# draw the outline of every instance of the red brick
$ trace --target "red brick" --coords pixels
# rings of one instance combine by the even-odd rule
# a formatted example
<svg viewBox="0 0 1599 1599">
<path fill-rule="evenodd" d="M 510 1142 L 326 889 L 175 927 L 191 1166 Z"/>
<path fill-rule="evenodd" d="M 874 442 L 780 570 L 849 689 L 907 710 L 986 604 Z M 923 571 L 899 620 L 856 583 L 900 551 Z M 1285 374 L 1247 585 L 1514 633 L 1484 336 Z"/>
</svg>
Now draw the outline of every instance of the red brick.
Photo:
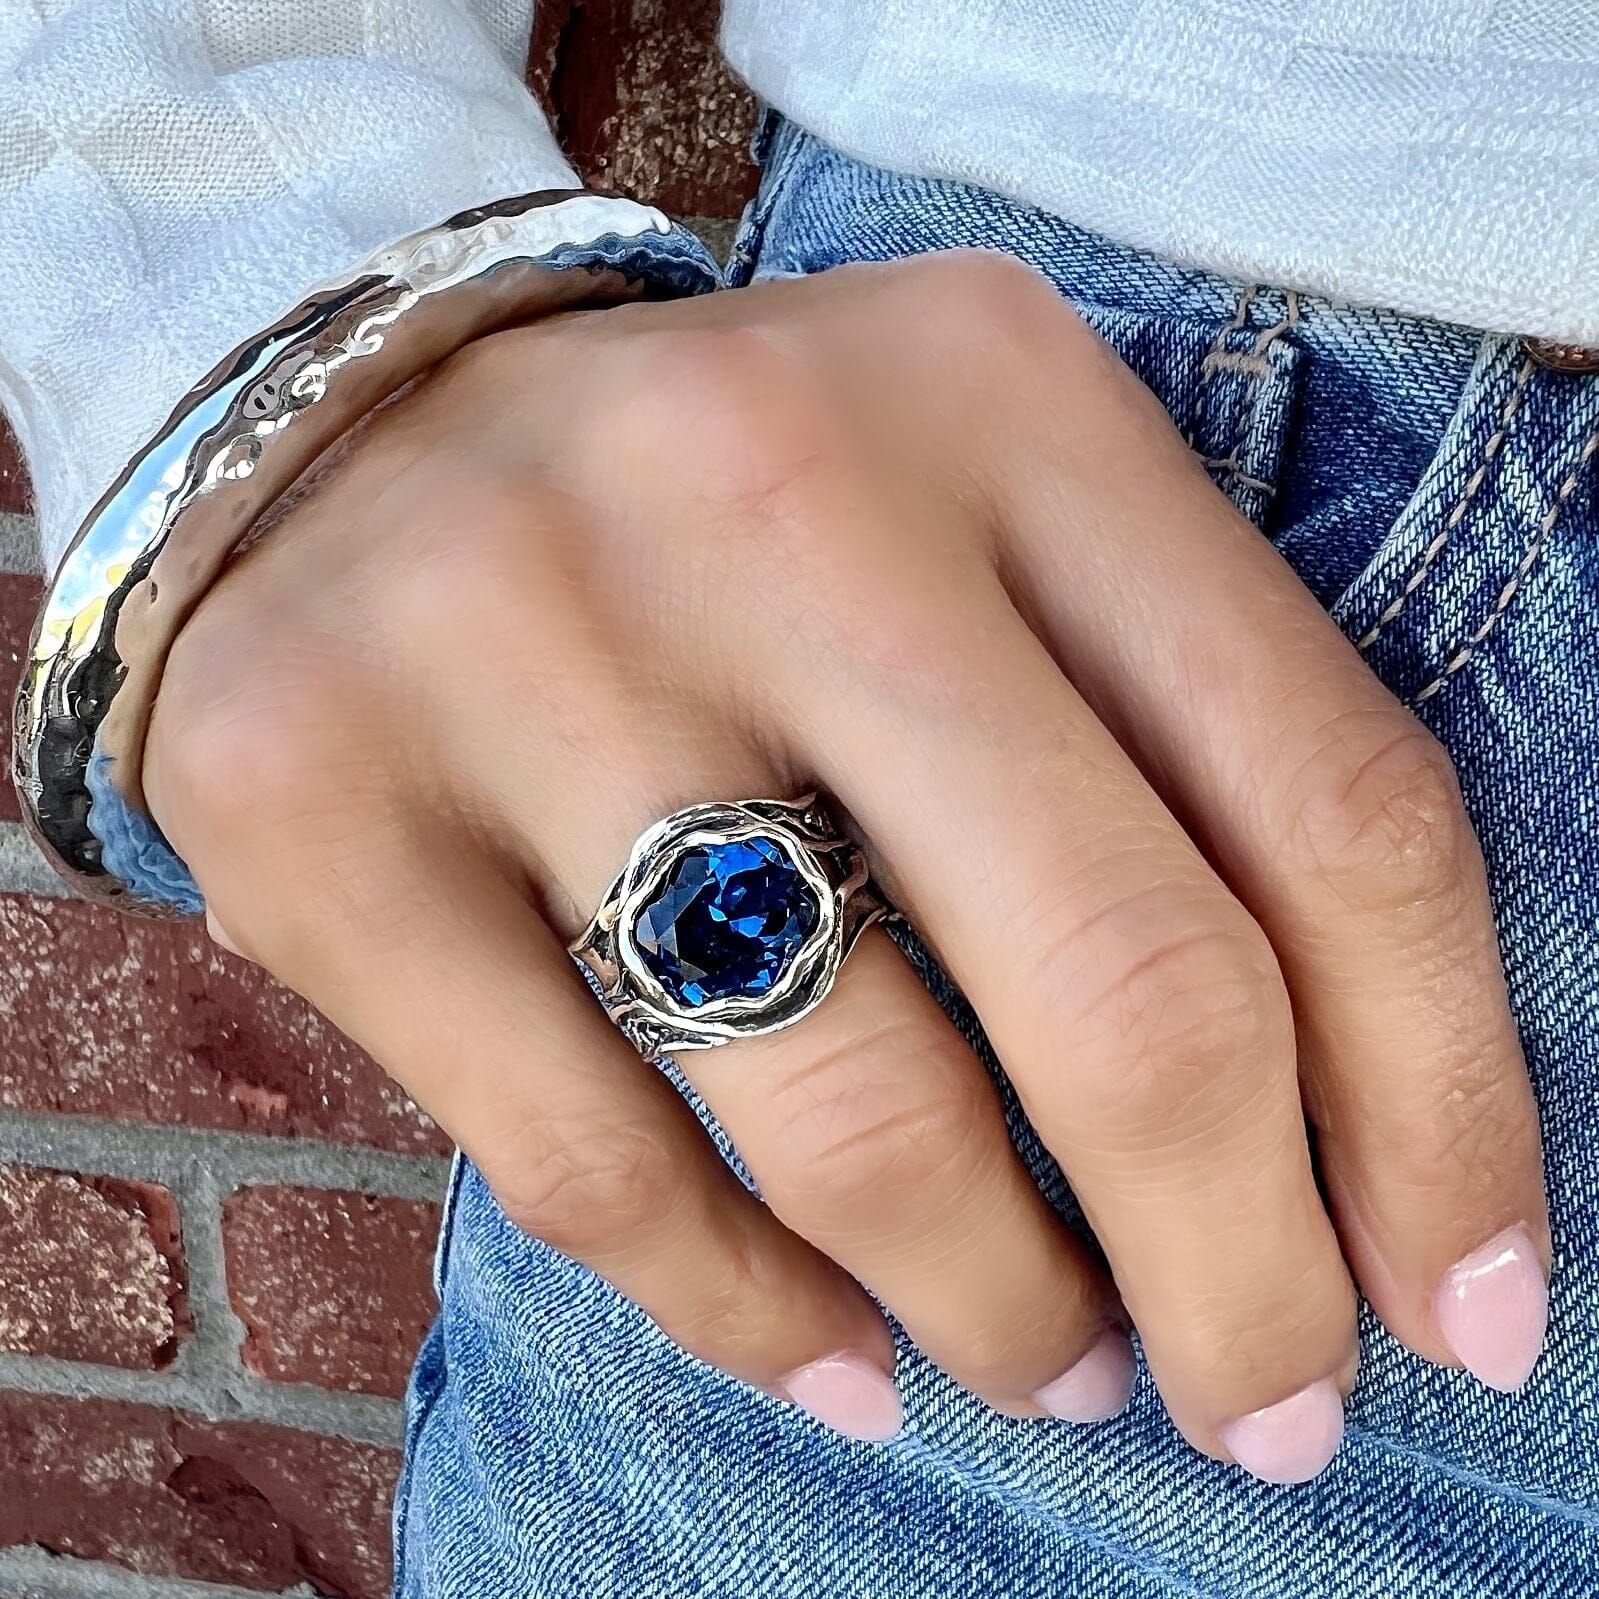
<svg viewBox="0 0 1599 1599">
<path fill-rule="evenodd" d="M 5 705 L 9 706 L 13 701 L 30 635 L 33 621 L 42 598 L 42 585 L 37 577 L 0 572 L 0 691 Z M 9 779 L 9 761 L 6 774 L 0 778 L 0 820 L 19 820 L 19 814 L 14 787 Z"/>
<path fill-rule="evenodd" d="M 724 218 L 736 215 L 753 189 L 756 175 L 746 151 L 754 114 L 752 99 L 723 63 L 715 45 L 718 0 L 543 0 L 537 9 L 528 79 L 544 99 L 557 132 L 585 180 L 655 203 L 678 214 Z"/>
<path fill-rule="evenodd" d="M 389 1516 L 399 1457 L 388 1449 L 253 1423 L 216 1424 L 153 1407 L 0 1392 L 0 1460 L 5 1464 L 5 1491 L 0 1496 L 0 1545 L 38 1545 L 60 1554 L 110 1562 L 144 1574 L 231 1583 L 272 1592 L 306 1581 L 333 1599 L 385 1599 L 390 1583 Z"/>
<path fill-rule="evenodd" d="M 441 1214 L 438 1205 L 345 1192 L 263 1186 L 242 1189 L 229 1196 L 223 1218 L 229 1298 L 249 1332 L 241 1354 L 247 1368 L 270 1379 L 398 1397 L 403 1394 L 413 1359 L 436 1308 L 430 1280 L 431 1253 Z"/>
<path fill-rule="evenodd" d="M 18 444 L 4 418 L 0 416 L 0 511 L 23 512 L 31 508 L 32 498 L 31 487 Z"/>
<path fill-rule="evenodd" d="M 448 1142 L 378 1067 L 313 1009 L 251 964 L 219 951 L 197 923 L 142 920 L 78 901 L 0 894 L 0 1105 L 38 1112 L 64 1112 L 159 1123 L 321 1138 L 405 1152 L 443 1152 Z"/>
<path fill-rule="evenodd" d="M 138 1369 L 166 1367 L 193 1326 L 186 1295 L 177 1207 L 169 1191 L 154 1184 L 17 1166 L 0 1167 L 0 1349 Z"/>
</svg>

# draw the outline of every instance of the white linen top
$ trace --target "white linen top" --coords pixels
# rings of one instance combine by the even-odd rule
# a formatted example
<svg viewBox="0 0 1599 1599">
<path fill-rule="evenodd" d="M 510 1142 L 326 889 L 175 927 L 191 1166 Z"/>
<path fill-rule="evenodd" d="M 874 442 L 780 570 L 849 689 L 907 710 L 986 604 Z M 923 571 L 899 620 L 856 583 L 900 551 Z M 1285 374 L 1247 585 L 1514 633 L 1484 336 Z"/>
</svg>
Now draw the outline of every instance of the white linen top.
<svg viewBox="0 0 1599 1599">
<path fill-rule="evenodd" d="M 1599 3 L 1576 0 L 727 0 L 722 39 L 731 63 L 763 98 L 846 152 L 905 172 L 973 180 L 1123 241 L 1232 275 L 1504 331 L 1599 346 Z M 0 0 L 0 396 L 31 461 L 47 558 L 53 558 L 132 449 L 224 352 L 370 250 L 476 202 L 576 181 L 520 77 L 533 0 Z"/>
</svg>

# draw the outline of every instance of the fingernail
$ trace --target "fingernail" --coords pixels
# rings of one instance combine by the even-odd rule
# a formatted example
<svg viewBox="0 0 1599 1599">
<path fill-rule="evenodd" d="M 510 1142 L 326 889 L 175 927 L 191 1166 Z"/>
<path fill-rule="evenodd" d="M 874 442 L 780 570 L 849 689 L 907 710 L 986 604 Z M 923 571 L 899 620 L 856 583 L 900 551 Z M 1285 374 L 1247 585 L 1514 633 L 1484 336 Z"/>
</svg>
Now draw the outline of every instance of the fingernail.
<svg viewBox="0 0 1599 1599">
<path fill-rule="evenodd" d="M 1529 1229 L 1519 1224 L 1503 1232 L 1451 1268 L 1442 1281 L 1436 1297 L 1436 1318 L 1440 1333 L 1464 1367 L 1488 1387 L 1509 1393 L 1523 1386 L 1541 1353 L 1548 1322 L 1548 1289 Z"/>
<path fill-rule="evenodd" d="M 1039 1389 L 1033 1397 L 1050 1415 L 1073 1423 L 1099 1422 L 1119 1413 L 1128 1403 L 1137 1370 L 1131 1342 L 1119 1329 L 1106 1329 L 1088 1352 L 1063 1374 Z"/>
<path fill-rule="evenodd" d="M 1330 1463 L 1342 1439 L 1344 1424 L 1342 1397 L 1333 1382 L 1323 1379 L 1276 1403 L 1236 1419 L 1219 1429 L 1222 1440 L 1238 1465 L 1263 1481 L 1278 1484 L 1303 1483 L 1320 1473 Z"/>
<path fill-rule="evenodd" d="M 902 1424 L 902 1408 L 895 1381 L 865 1356 L 854 1353 L 845 1353 L 822 1358 L 789 1374 L 779 1385 L 791 1400 L 820 1421 L 849 1438 L 869 1442 L 884 1442 L 898 1435 Z"/>
</svg>

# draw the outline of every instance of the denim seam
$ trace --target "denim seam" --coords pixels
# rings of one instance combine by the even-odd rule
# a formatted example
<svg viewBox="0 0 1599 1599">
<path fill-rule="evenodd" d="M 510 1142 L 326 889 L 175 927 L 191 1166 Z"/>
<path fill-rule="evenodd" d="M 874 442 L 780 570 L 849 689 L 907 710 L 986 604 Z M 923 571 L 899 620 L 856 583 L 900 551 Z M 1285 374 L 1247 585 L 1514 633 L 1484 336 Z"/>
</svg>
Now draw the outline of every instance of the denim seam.
<svg viewBox="0 0 1599 1599">
<path fill-rule="evenodd" d="M 761 168 L 761 178 L 736 231 L 726 268 L 729 287 L 744 287 L 752 280 L 760 260 L 770 222 L 783 197 L 804 149 L 795 125 L 785 123 L 777 111 L 767 109 L 751 141 L 751 156 Z"/>
<path fill-rule="evenodd" d="M 1577 1526 L 1589 1531 L 1599 1528 L 1599 1515 L 1578 1504 L 1541 1495 L 1467 1467 L 1453 1464 L 1390 1437 L 1350 1425 L 1346 1430 L 1346 1440 L 1359 1440 L 1380 1451 L 1392 1454 L 1463 1485 L 1479 1490 L 1489 1499 L 1517 1505 L 1564 1524 Z"/>
<path fill-rule="evenodd" d="M 1165 1562 L 1159 1555 L 1134 1545 L 1085 1516 L 1066 1517 L 1049 1510 L 1000 1479 L 977 1459 L 940 1456 L 930 1443 L 912 1433 L 901 1446 L 903 1458 L 914 1462 L 918 1472 L 940 1480 L 946 1468 L 962 1483 L 995 1500 L 1026 1523 L 1047 1525 L 1096 1554 L 1120 1560 L 1144 1577 L 1194 1599 L 1205 1599 L 1195 1577 Z"/>
<path fill-rule="evenodd" d="M 1450 509 L 1442 526 L 1432 539 L 1395 597 L 1378 616 L 1373 624 L 1355 643 L 1363 653 L 1373 646 L 1392 622 L 1402 613 L 1411 598 L 1430 578 L 1442 553 L 1468 512 L 1504 445 L 1521 406 L 1536 365 L 1530 357 L 1525 359 L 1516 374 L 1510 391 L 1501 409 L 1495 430 L 1487 441 L 1478 464 Z"/>
<path fill-rule="evenodd" d="M 1524 581 L 1539 560 L 1587 464 L 1599 451 L 1599 425 L 1587 436 L 1570 471 L 1560 484 L 1549 508 L 1539 523 L 1537 530 L 1499 592 L 1487 616 L 1447 660 L 1436 676 L 1412 697 L 1411 704 L 1419 705 L 1437 694 L 1458 671 L 1467 665 L 1510 608 Z"/>
</svg>

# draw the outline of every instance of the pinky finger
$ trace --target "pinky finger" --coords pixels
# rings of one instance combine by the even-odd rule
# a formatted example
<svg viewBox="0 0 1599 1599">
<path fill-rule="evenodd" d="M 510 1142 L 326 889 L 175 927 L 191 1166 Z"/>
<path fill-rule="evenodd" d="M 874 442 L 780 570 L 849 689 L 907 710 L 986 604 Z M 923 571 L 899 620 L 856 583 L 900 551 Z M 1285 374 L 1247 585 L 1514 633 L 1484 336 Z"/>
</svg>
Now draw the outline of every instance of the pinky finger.
<svg viewBox="0 0 1599 1599">
<path fill-rule="evenodd" d="M 488 860 L 464 871 L 458 854 L 431 863 L 414 840 L 386 854 L 382 871 L 363 874 L 357 904 L 347 890 L 335 904 L 296 908 L 291 925 L 249 931 L 271 967 L 370 1053 L 433 1115 L 477 1166 L 512 1221 L 612 1282 L 688 1353 L 798 1405 L 847 1436 L 879 1441 L 897 1433 L 901 1421 L 891 1332 L 867 1294 L 840 1268 L 786 1228 L 738 1182 L 670 1083 L 640 1060 L 595 1005 L 554 933 Z"/>
</svg>

